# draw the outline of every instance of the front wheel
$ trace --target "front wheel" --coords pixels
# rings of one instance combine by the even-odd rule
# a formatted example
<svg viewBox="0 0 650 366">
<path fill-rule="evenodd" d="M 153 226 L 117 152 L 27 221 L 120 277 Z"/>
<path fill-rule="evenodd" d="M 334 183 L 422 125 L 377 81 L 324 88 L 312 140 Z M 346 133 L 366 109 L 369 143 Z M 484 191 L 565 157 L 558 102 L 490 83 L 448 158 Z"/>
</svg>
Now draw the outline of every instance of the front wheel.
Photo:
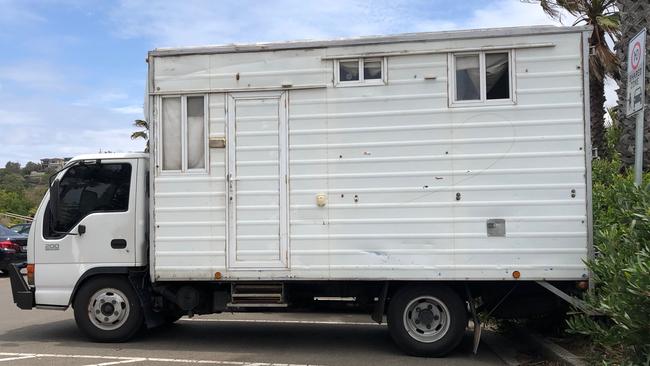
<svg viewBox="0 0 650 366">
<path fill-rule="evenodd" d="M 73 303 L 75 319 L 78 327 L 86 336 L 95 341 L 104 342 L 122 342 L 131 338 L 143 326 L 143 313 L 136 293 L 127 279 L 123 277 L 96 277 L 83 284 L 77 293 Z"/>
<path fill-rule="evenodd" d="M 392 338 L 401 349 L 410 355 L 440 357 L 445 355 L 454 349 L 460 342 L 467 326 L 467 313 L 463 302 L 458 295 L 447 287 L 441 286 L 419 286 L 402 288 L 393 296 L 389 305 L 387 317 L 389 330 Z"/>
</svg>

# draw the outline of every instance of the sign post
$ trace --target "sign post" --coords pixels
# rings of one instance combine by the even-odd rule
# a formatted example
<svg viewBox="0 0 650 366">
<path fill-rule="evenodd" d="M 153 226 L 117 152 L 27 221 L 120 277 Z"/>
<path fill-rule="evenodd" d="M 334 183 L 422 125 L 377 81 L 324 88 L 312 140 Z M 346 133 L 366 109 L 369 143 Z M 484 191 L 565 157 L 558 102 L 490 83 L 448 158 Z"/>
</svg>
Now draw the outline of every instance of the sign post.
<svg viewBox="0 0 650 366">
<path fill-rule="evenodd" d="M 645 28 L 630 40 L 628 45 L 627 84 L 626 113 L 628 117 L 636 113 L 635 159 L 635 185 L 639 186 L 642 180 L 643 162 L 644 117 L 645 99 L 645 88 L 646 30 Z"/>
</svg>

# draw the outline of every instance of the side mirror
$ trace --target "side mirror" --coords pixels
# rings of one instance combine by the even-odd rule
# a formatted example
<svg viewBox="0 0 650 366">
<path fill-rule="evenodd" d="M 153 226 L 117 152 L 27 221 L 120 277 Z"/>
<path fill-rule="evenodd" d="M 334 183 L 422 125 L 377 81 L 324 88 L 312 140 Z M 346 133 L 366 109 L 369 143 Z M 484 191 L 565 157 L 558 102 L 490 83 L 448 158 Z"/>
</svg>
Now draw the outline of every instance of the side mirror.
<svg viewBox="0 0 650 366">
<path fill-rule="evenodd" d="M 50 216 L 52 228 L 56 227 L 56 223 L 58 222 L 57 217 L 59 205 L 59 186 L 60 182 L 59 179 L 55 179 L 50 187 L 50 204 L 49 202 L 50 210 Z"/>
</svg>

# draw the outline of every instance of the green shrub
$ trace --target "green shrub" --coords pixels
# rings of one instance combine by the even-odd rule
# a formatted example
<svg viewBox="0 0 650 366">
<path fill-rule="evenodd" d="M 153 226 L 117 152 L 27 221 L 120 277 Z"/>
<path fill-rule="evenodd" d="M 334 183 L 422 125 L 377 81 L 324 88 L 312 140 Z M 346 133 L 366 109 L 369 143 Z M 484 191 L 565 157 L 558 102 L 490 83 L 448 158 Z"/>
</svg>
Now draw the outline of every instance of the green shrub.
<svg viewBox="0 0 650 366">
<path fill-rule="evenodd" d="M 601 317 L 591 317 L 579 314 L 569 320 L 569 331 L 589 336 L 592 340 L 594 347 L 603 362 L 615 364 L 650 364 L 650 188 L 647 174 L 641 187 L 634 187 L 632 173 L 622 168 L 621 163 L 615 157 L 611 160 L 596 160 L 593 165 L 593 198 L 595 258 L 588 262 L 596 288 L 585 300 L 595 309 L 605 315 Z"/>
</svg>

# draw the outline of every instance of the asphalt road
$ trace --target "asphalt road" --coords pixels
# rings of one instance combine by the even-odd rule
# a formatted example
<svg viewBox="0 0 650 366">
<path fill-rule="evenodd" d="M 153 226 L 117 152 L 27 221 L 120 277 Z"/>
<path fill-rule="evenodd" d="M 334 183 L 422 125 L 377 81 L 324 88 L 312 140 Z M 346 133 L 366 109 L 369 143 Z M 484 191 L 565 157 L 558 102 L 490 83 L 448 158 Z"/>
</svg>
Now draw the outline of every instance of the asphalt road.
<svg viewBox="0 0 650 366">
<path fill-rule="evenodd" d="M 386 326 L 369 323 L 369 316 L 340 314 L 314 314 L 264 313 L 224 314 L 182 319 L 173 325 L 147 331 L 130 342 L 121 344 L 104 344 L 88 342 L 77 330 L 71 310 L 65 311 L 38 310 L 22 311 L 12 303 L 9 279 L 0 274 L 0 366 L 7 365 L 169 365 L 198 364 L 233 366 L 255 365 L 260 366 L 283 365 L 355 365 L 504 365 L 486 345 L 481 345 L 478 356 L 471 355 L 472 334 L 468 332 L 458 350 L 444 359 L 410 357 L 403 354 L 392 344 Z"/>
</svg>

